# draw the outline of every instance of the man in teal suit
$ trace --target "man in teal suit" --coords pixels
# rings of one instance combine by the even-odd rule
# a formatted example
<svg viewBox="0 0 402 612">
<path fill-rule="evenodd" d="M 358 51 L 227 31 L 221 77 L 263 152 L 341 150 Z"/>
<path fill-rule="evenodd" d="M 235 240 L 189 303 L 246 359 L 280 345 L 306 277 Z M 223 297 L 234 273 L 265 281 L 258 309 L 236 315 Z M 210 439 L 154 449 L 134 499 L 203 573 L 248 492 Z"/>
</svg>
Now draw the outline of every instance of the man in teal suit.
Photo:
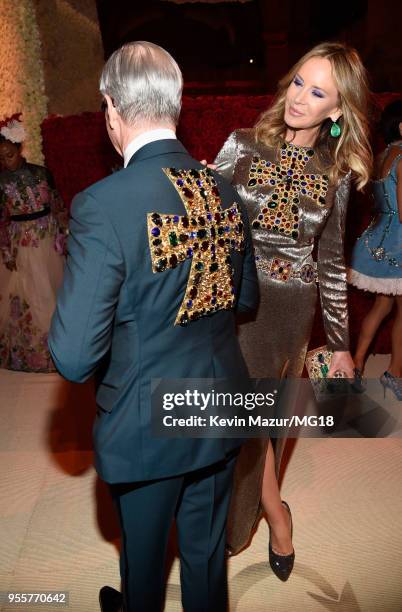
<svg viewBox="0 0 402 612">
<path fill-rule="evenodd" d="M 181 107 L 182 75 L 175 61 L 165 50 L 151 43 L 137 42 L 125 45 L 111 56 L 104 68 L 99 86 L 105 101 L 107 131 L 115 148 L 124 158 L 125 168 L 76 195 L 72 207 L 66 272 L 49 334 L 49 347 L 58 370 L 67 379 L 80 383 L 97 373 L 97 415 L 94 427 L 95 462 L 99 476 L 109 484 L 120 515 L 123 546 L 121 559 L 124 611 L 159 612 L 163 603 L 165 554 L 171 523 L 176 519 L 181 561 L 182 602 L 186 612 L 226 611 L 225 527 L 235 458 L 240 442 L 233 439 L 166 439 L 151 436 L 151 379 L 212 378 L 238 379 L 249 376 L 235 334 L 234 309 L 251 310 L 257 306 L 258 286 L 247 215 L 238 194 L 221 176 L 194 160 L 176 138 L 175 130 Z"/>
</svg>

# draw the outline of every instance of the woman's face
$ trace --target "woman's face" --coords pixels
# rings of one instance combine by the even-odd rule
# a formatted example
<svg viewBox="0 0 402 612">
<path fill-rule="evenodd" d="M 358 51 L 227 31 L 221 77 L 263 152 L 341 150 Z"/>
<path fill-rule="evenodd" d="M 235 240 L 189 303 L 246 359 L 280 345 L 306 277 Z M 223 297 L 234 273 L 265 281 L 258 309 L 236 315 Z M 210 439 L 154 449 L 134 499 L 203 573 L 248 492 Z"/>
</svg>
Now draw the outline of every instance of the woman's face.
<svg viewBox="0 0 402 612">
<path fill-rule="evenodd" d="M 300 67 L 286 93 L 284 120 L 288 127 L 295 130 L 318 128 L 329 116 L 334 122 L 342 115 L 338 105 L 338 92 L 332 74 L 331 62 L 327 58 L 313 57 L 308 60 Z"/>
<path fill-rule="evenodd" d="M 10 142 L 4 142 L 0 144 L 0 164 L 3 168 L 11 171 L 15 171 L 21 166 L 23 159 L 21 155 L 20 148 L 14 144 Z"/>
</svg>

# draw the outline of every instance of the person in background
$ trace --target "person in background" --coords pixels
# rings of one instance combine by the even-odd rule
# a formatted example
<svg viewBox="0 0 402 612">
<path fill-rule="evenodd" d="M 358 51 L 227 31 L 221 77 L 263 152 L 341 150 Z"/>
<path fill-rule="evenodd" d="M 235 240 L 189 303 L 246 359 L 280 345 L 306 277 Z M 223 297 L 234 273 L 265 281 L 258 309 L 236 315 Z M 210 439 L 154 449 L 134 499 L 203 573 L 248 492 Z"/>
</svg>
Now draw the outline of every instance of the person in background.
<svg viewBox="0 0 402 612">
<path fill-rule="evenodd" d="M 0 176 L 0 367 L 27 372 L 51 372 L 55 370 L 47 345 L 48 332 L 56 301 L 56 292 L 62 281 L 65 250 L 65 240 L 68 223 L 68 212 L 55 188 L 52 176 L 46 168 L 26 162 L 22 152 L 22 144 L 25 138 L 24 128 L 18 113 L 0 123 L 0 162 L 2 169 Z"/>
<path fill-rule="evenodd" d="M 328 348 L 333 352 L 328 376 L 344 375 L 354 378 L 354 366 L 349 350 L 347 293 L 344 247 L 345 221 L 351 183 L 362 189 L 369 179 L 372 157 L 368 139 L 367 107 L 369 94 L 365 70 L 356 51 L 342 44 L 322 43 L 303 56 L 280 81 L 277 95 L 272 105 L 261 117 L 253 129 L 238 129 L 230 135 L 215 160 L 217 170 L 234 185 L 247 206 L 251 223 L 261 295 L 257 317 L 239 326 L 240 343 L 252 378 L 300 377 L 302 373 L 316 306 L 318 284 Z M 277 479 L 285 439 L 278 438 L 275 445 L 275 454 L 270 440 L 252 440 L 243 446 L 236 467 L 234 488 L 228 522 L 228 545 L 233 554 L 240 551 L 248 542 L 254 526 L 264 509 L 270 526 L 269 561 L 273 572 L 283 581 L 287 580 L 293 568 L 292 521 L 289 507 L 280 497 Z M 318 244 L 317 262 L 312 261 L 315 240 Z M 292 407 L 282 405 L 280 409 L 290 411 Z"/>
<path fill-rule="evenodd" d="M 395 316 L 391 334 L 392 351 L 390 364 L 380 379 L 384 389 L 384 397 L 388 387 L 398 400 L 402 402 L 402 177 L 402 100 L 396 100 L 387 106 L 382 113 L 380 124 L 381 133 L 387 145 L 385 149 L 376 159 L 375 176 L 372 183 L 376 214 L 370 224 L 357 241 L 353 251 L 348 276 L 349 282 L 359 288 L 376 294 L 373 306 L 363 320 L 354 357 L 354 362 L 361 378 L 368 350 L 382 321 L 395 309 Z"/>
</svg>

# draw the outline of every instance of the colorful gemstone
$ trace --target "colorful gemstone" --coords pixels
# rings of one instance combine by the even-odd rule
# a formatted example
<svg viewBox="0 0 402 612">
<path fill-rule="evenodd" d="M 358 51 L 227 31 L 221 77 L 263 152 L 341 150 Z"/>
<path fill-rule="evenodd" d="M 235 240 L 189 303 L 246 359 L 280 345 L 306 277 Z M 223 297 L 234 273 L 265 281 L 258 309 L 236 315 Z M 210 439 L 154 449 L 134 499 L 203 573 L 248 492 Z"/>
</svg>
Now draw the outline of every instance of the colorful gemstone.
<svg viewBox="0 0 402 612">
<path fill-rule="evenodd" d="M 177 234 L 174 232 L 169 232 L 169 242 L 171 246 L 175 247 L 178 245 L 178 241 Z"/>
<path fill-rule="evenodd" d="M 154 224 L 157 225 L 161 226 L 162 225 L 162 221 L 161 216 L 157 213 L 153 213 L 151 216 L 151 218 Z"/>
<path fill-rule="evenodd" d="M 163 271 L 166 269 L 167 263 L 167 259 L 165 258 L 158 260 L 155 265 L 156 270 L 159 272 Z"/>
</svg>

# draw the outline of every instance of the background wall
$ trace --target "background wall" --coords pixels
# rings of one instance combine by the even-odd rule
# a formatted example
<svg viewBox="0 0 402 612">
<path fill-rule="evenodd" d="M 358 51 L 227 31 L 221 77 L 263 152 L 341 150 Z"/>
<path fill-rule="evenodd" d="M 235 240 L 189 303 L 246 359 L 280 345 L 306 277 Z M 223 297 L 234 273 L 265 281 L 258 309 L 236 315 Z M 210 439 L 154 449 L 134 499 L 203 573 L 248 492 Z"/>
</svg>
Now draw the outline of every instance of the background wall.
<svg viewBox="0 0 402 612">
<path fill-rule="evenodd" d="M 278 80 L 300 56 L 316 44 L 325 40 L 337 40 L 344 41 L 357 48 L 372 77 L 372 89 L 377 92 L 402 90 L 402 46 L 400 42 L 400 25 L 402 21 L 402 2 L 398 0 L 337 0 L 336 4 L 319 0 L 259 0 L 223 2 L 172 0 L 119 0 L 118 6 L 109 0 L 97 0 L 98 13 L 106 57 L 126 40 L 151 40 L 166 47 L 178 61 L 183 70 L 188 93 L 192 90 L 221 93 L 263 93 L 274 92 Z"/>
<path fill-rule="evenodd" d="M 45 91 L 43 68 L 41 57 L 40 34 L 37 27 L 35 12 L 31 0 L 0 0 L 0 119 L 6 118 L 18 112 L 23 112 L 24 125 L 27 132 L 27 141 L 25 147 L 25 153 L 30 160 L 36 163 L 43 163 L 40 126 L 42 121 L 47 116 L 47 97 Z"/>
<path fill-rule="evenodd" d="M 42 55 L 45 87 L 48 98 L 48 113 L 68 115 L 90 110 L 98 110 L 100 103 L 98 88 L 99 76 L 104 62 L 102 42 L 99 27 L 95 0 L 34 0 L 38 26 L 42 43 Z"/>
<path fill-rule="evenodd" d="M 40 124 L 47 114 L 69 115 L 98 110 L 100 103 L 98 82 L 103 63 L 115 49 L 128 40 L 152 40 L 170 50 L 183 69 L 186 94 L 264 94 L 275 91 L 277 82 L 299 56 L 321 40 L 344 40 L 358 49 L 369 71 L 373 90 L 377 92 L 402 92 L 402 49 L 399 26 L 402 21 L 402 2 L 393 0 L 338 0 L 336 10 L 319 0 L 240 0 L 234 1 L 132 0 L 0 0 L 0 118 L 22 111 L 28 135 L 25 151 L 31 161 L 42 163 Z"/>
<path fill-rule="evenodd" d="M 21 111 L 27 136 L 23 151 L 29 161 L 40 164 L 44 162 L 40 127 L 43 120 L 48 114 L 74 114 L 99 108 L 98 80 L 104 62 L 102 42 L 98 22 L 95 0 L 0 0 L 0 120 Z"/>
</svg>

